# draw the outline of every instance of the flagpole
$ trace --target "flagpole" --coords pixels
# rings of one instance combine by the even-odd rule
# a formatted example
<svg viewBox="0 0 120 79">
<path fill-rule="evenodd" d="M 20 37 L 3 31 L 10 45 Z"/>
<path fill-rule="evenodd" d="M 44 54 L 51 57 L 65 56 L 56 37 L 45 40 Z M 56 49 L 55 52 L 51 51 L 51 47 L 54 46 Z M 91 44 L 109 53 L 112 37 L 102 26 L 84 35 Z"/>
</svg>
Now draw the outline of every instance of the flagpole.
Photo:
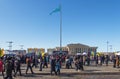
<svg viewBox="0 0 120 79">
<path fill-rule="evenodd" d="M 60 53 L 62 53 L 62 8 L 60 3 Z"/>
</svg>

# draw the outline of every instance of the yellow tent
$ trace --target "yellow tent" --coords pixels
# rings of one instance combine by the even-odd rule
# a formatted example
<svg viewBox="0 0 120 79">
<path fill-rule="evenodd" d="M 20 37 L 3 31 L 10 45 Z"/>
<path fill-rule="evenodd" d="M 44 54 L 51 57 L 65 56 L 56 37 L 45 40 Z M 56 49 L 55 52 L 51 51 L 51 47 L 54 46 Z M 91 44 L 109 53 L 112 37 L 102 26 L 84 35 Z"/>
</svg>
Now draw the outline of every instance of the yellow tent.
<svg viewBox="0 0 120 79">
<path fill-rule="evenodd" d="M 1 58 L 4 54 L 4 49 L 0 49 L 0 56 Z"/>
<path fill-rule="evenodd" d="M 42 57 L 44 57 L 45 53 L 42 52 Z"/>
<path fill-rule="evenodd" d="M 94 52 L 92 50 L 91 55 L 92 56 L 94 56 Z"/>
<path fill-rule="evenodd" d="M 96 55 L 101 56 L 103 54 L 99 52 L 98 51 Z"/>
</svg>

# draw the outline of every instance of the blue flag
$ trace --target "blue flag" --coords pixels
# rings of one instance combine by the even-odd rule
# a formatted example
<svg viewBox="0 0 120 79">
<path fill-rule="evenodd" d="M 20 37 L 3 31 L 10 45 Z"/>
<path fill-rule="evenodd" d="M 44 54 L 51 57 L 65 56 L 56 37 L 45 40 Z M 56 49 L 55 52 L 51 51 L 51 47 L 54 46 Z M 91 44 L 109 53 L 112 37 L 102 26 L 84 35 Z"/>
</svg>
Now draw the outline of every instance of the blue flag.
<svg viewBox="0 0 120 79">
<path fill-rule="evenodd" d="M 50 14 L 51 16 L 53 13 L 60 12 L 61 11 L 61 7 L 59 5 L 59 7 L 53 10 Z"/>
</svg>

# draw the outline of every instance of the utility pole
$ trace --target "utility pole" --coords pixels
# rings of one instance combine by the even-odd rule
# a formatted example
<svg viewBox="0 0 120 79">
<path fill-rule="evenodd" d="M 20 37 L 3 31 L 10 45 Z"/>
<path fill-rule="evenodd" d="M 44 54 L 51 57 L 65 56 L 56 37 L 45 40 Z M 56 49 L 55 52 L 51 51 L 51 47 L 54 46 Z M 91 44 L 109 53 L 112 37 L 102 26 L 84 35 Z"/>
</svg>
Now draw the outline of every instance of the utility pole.
<svg viewBox="0 0 120 79">
<path fill-rule="evenodd" d="M 1 49 L 1 45 L 0 45 L 0 49 Z M 1 43 L 0 43 L 1 44 Z"/>
<path fill-rule="evenodd" d="M 20 47 L 20 54 L 23 54 L 24 52 L 23 47 L 25 46 L 23 45 L 19 45 Z"/>
<path fill-rule="evenodd" d="M 14 42 L 10 41 L 6 43 L 10 44 L 9 45 L 8 48 L 9 46 L 9 54 L 12 54 L 10 53 L 12 50 L 12 43 Z"/>
<path fill-rule="evenodd" d="M 112 45 L 108 45 L 110 46 L 110 50 L 112 54 Z"/>
<path fill-rule="evenodd" d="M 23 50 L 24 45 L 19 45 L 21 50 Z"/>
<path fill-rule="evenodd" d="M 108 53 L 108 46 L 109 42 L 107 40 L 107 55 Z"/>
</svg>

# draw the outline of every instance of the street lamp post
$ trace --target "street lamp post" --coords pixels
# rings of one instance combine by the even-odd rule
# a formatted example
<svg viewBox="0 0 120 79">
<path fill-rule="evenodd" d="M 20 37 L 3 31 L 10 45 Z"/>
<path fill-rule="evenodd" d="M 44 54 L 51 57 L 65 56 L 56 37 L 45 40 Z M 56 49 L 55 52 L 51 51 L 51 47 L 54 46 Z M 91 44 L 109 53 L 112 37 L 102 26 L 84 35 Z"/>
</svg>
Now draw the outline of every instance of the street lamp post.
<svg viewBox="0 0 120 79">
<path fill-rule="evenodd" d="M 107 40 L 107 54 L 108 52 L 108 46 L 109 42 Z"/>
<path fill-rule="evenodd" d="M 21 50 L 23 50 L 24 45 L 19 45 Z"/>
<path fill-rule="evenodd" d="M 110 46 L 110 50 L 112 54 L 112 45 L 108 45 Z"/>
<path fill-rule="evenodd" d="M 9 43 L 9 47 L 8 45 L 9 49 L 9 54 L 12 54 L 10 53 L 12 50 L 12 43 L 14 42 L 10 41 L 6 43 Z"/>
<path fill-rule="evenodd" d="M 60 3 L 60 10 L 61 8 L 60 13 L 60 53 L 62 53 L 62 8 Z"/>
</svg>

